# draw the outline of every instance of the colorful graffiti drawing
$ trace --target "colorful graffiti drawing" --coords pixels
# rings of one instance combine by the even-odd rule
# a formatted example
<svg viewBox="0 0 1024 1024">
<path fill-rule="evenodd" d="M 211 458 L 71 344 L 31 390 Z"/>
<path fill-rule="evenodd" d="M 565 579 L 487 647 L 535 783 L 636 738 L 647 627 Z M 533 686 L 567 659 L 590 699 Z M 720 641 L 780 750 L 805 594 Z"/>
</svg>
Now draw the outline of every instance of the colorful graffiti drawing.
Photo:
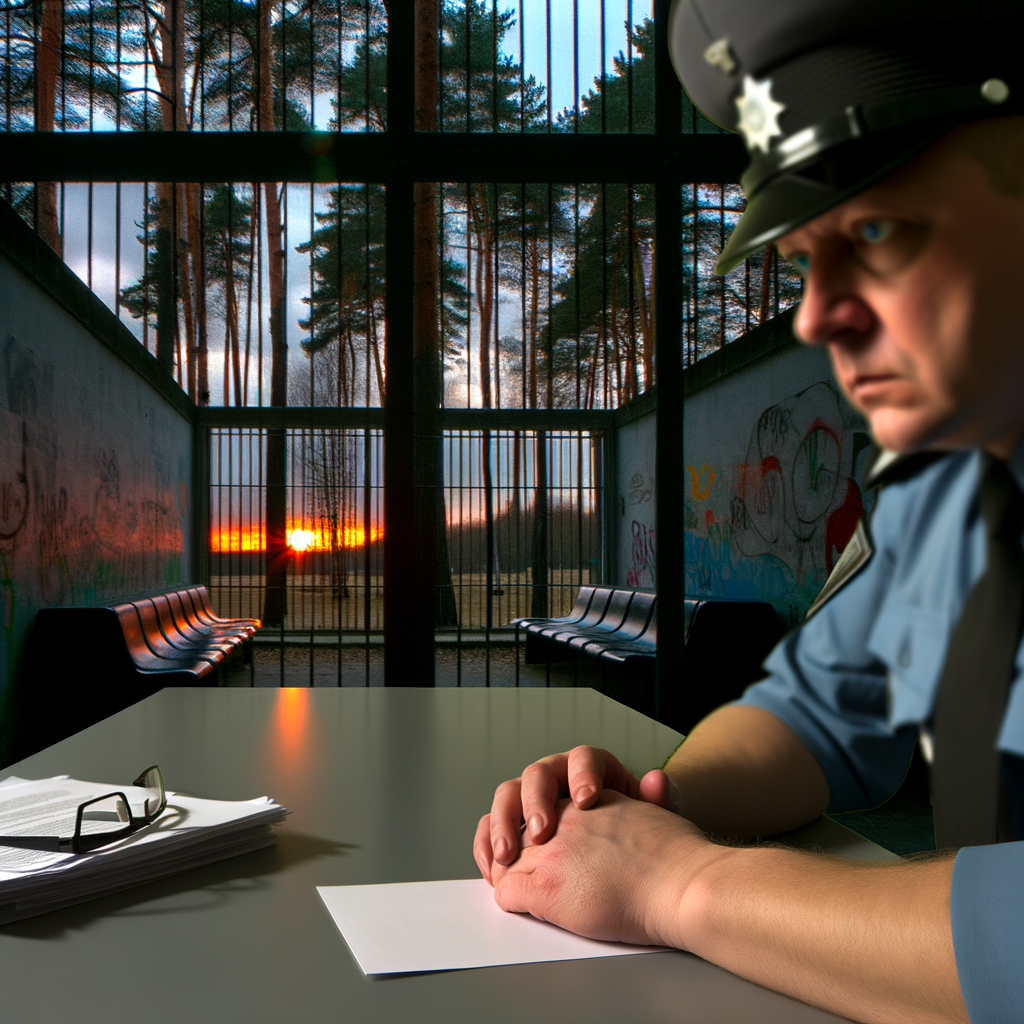
<svg viewBox="0 0 1024 1024">
<path fill-rule="evenodd" d="M 698 500 L 703 501 L 709 498 L 716 479 L 714 468 L 703 462 L 698 470 L 693 464 L 686 466 L 691 478 L 691 489 L 693 497 Z"/>
<path fill-rule="evenodd" d="M 730 514 L 737 549 L 749 558 L 769 553 L 782 560 L 800 582 L 824 576 L 833 560 L 831 546 L 844 546 L 857 522 L 845 532 L 853 505 L 859 515 L 862 505 L 858 486 L 851 480 L 843 487 L 840 509 L 834 508 L 839 487 L 844 428 L 837 394 L 827 383 L 820 383 L 764 411 L 753 429 L 744 463 L 739 466 Z M 831 544 L 825 544 L 831 518 L 839 509 L 845 510 L 831 531 Z"/>
<path fill-rule="evenodd" d="M 747 600 L 770 600 L 790 623 L 799 620 L 849 540 L 864 509 L 864 499 L 854 478 L 859 457 L 869 442 L 866 434 L 857 429 L 858 417 L 843 406 L 833 385 L 822 381 L 763 410 L 750 430 L 745 454 L 727 474 L 709 464 L 687 466 L 692 481 L 687 500 L 685 538 L 687 595 Z"/>
</svg>

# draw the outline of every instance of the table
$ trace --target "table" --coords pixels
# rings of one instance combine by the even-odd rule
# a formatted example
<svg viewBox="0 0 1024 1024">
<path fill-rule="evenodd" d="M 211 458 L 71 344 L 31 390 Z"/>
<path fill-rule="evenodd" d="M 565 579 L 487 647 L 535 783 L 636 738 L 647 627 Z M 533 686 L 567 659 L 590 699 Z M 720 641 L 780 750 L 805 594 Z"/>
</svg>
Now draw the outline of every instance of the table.
<svg viewBox="0 0 1024 1024">
<path fill-rule="evenodd" d="M 636 772 L 658 765 L 679 742 L 679 734 L 589 689 L 235 689 L 169 688 L 0 773 L 36 778 L 60 773 L 100 781 L 130 780 L 143 766 L 159 761 L 169 788 L 204 797 L 238 799 L 268 794 L 292 810 L 276 847 L 0 929 L 0 1020 L 28 1024 L 70 1020 L 173 1022 L 269 1022 L 381 1024 L 405 1020 L 425 1024 L 564 1022 L 811 1024 L 838 1018 L 750 984 L 690 955 L 676 952 L 607 959 L 376 978 L 364 978 L 317 894 L 314 886 L 475 877 L 470 843 L 477 819 L 487 809 L 494 786 L 541 755 L 585 742 L 612 748 Z M 882 853 L 841 827 L 824 821 L 808 840 L 870 855 Z"/>
</svg>

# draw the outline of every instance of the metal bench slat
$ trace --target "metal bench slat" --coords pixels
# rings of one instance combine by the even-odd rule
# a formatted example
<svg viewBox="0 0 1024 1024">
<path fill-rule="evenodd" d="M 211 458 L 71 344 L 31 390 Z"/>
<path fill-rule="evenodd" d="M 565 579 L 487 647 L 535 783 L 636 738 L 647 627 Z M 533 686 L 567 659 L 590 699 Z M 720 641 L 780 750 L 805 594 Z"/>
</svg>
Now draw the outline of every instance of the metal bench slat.
<svg viewBox="0 0 1024 1024">
<path fill-rule="evenodd" d="M 147 600 L 156 608 L 158 621 L 164 636 L 175 648 L 199 654 L 204 657 L 213 656 L 219 653 L 218 662 L 233 649 L 233 644 L 226 642 L 220 642 L 216 638 L 183 631 L 176 620 L 171 606 L 166 595 L 157 595 Z"/>
<path fill-rule="evenodd" d="M 573 626 L 575 630 L 587 628 L 600 622 L 606 615 L 616 592 L 614 588 L 608 587 L 596 587 L 586 615 Z M 538 620 L 536 626 L 527 627 L 528 631 L 541 636 L 554 638 L 558 634 L 565 630 L 565 624 L 557 620 Z"/>
<path fill-rule="evenodd" d="M 630 601 L 628 613 L 622 622 L 616 627 L 602 623 L 577 636 L 569 637 L 566 642 L 573 646 L 589 651 L 589 646 L 595 642 L 624 644 L 634 641 L 645 633 L 655 606 L 656 596 L 653 594 L 636 592 Z"/>
<path fill-rule="evenodd" d="M 567 624 L 580 622 L 586 615 L 592 601 L 597 588 L 593 586 L 581 586 L 572 610 L 567 616 L 554 618 L 536 617 L 519 618 L 511 621 L 508 625 L 526 627 L 531 624 L 538 623 L 548 626 L 554 623 L 563 623 Z"/>
<path fill-rule="evenodd" d="M 614 590 L 608 603 L 607 610 L 598 623 L 591 626 L 579 626 L 571 629 L 558 631 L 552 634 L 546 634 L 556 641 L 568 642 L 574 637 L 586 637 L 596 632 L 599 636 L 619 629 L 626 620 L 635 592 L 624 590 Z"/>
</svg>

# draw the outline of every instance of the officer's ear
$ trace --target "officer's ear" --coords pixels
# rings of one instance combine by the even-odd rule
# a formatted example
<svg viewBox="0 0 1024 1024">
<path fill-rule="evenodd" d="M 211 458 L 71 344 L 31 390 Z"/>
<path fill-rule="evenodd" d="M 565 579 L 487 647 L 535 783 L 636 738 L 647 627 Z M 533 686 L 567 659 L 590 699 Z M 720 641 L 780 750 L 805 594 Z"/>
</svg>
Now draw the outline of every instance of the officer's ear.
<svg viewBox="0 0 1024 1024">
<path fill-rule="evenodd" d="M 1007 116 L 987 119 L 968 123 L 955 129 L 958 147 L 978 161 L 985 171 L 994 192 L 1007 197 L 1024 199 L 1024 116 Z"/>
</svg>

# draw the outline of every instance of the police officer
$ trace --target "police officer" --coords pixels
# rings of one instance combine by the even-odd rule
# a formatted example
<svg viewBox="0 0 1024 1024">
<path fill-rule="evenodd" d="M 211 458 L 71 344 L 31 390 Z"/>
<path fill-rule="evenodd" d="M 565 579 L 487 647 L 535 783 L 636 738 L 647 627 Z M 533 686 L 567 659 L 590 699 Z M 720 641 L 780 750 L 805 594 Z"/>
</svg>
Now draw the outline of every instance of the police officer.
<svg viewBox="0 0 1024 1024">
<path fill-rule="evenodd" d="M 676 70 L 694 102 L 709 118 L 743 135 L 751 160 L 742 182 L 749 202 L 716 267 L 722 274 L 771 241 L 806 279 L 795 329 L 804 342 L 828 347 L 838 384 L 869 421 L 878 449 L 870 472 L 880 494 L 801 628 L 787 636 L 766 662 L 769 677 L 700 723 L 664 767 L 637 780 L 608 752 L 585 747 L 544 759 L 500 787 L 477 832 L 474 854 L 503 908 L 530 912 L 587 935 L 686 948 L 750 979 L 858 1020 L 999 1022 L 1020 1019 L 1024 1002 L 1024 752 L 1024 550 L 1024 333 L 1020 309 L 1024 262 L 1024 78 L 1019 68 L 1024 5 L 1006 0 L 676 0 L 669 29 Z M 853 864 L 790 850 L 716 846 L 705 834 L 769 836 L 804 824 L 823 812 L 875 806 L 898 789 L 917 742 L 930 762 L 938 855 L 931 859 L 880 865 Z"/>
</svg>

